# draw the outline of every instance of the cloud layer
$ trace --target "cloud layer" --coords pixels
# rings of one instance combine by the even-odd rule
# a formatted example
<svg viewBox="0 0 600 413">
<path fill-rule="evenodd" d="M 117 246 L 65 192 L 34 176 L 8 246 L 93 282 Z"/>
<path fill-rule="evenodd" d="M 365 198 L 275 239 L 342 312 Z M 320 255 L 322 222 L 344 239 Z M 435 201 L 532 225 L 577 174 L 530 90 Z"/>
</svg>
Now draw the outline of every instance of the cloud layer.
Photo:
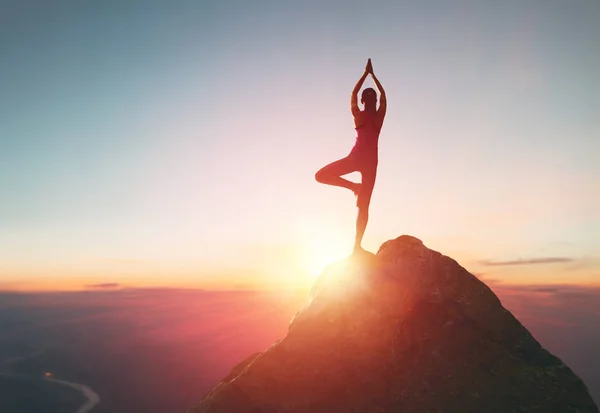
<svg viewBox="0 0 600 413">
<path fill-rule="evenodd" d="M 561 263 L 574 262 L 576 259 L 565 257 L 541 257 L 539 258 L 520 259 L 512 260 L 499 261 L 489 260 L 485 260 L 479 261 L 479 264 L 486 266 L 513 266 L 522 265 L 545 264 L 550 264 Z"/>
</svg>

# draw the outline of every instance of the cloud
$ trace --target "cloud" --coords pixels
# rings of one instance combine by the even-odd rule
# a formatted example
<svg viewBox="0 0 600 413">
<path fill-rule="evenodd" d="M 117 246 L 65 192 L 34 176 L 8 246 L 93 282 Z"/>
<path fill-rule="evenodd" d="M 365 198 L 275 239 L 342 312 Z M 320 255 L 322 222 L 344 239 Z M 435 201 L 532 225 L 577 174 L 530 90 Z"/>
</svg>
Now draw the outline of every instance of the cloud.
<svg viewBox="0 0 600 413">
<path fill-rule="evenodd" d="M 539 288 L 534 288 L 532 291 L 544 293 L 555 293 L 559 292 L 559 290 L 558 288 L 546 287 L 537 287 Z"/>
<path fill-rule="evenodd" d="M 118 283 L 101 283 L 99 284 L 86 285 L 85 287 L 87 288 L 94 289 L 112 289 L 119 288 L 121 285 Z"/>
<path fill-rule="evenodd" d="M 149 259 L 127 258 L 112 258 L 108 257 L 110 258 L 103 258 L 103 261 L 108 263 L 115 264 L 137 265 L 149 264 L 150 263 L 154 262 L 155 261 Z"/>
<path fill-rule="evenodd" d="M 487 266 L 512 266 L 521 265 L 544 264 L 549 264 L 569 262 L 573 262 L 576 261 L 572 258 L 564 257 L 539 257 L 541 258 L 522 259 L 502 261 L 485 260 L 479 261 L 479 264 Z"/>
</svg>

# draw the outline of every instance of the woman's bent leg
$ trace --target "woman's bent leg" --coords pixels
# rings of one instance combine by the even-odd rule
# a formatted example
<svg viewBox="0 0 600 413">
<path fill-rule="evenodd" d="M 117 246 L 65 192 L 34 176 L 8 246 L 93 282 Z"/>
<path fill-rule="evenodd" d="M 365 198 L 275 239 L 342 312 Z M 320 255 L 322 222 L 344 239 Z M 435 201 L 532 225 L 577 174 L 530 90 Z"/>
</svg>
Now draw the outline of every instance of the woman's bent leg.
<svg viewBox="0 0 600 413">
<path fill-rule="evenodd" d="M 342 187 L 355 191 L 360 187 L 360 184 L 355 183 L 341 177 L 341 176 L 359 170 L 356 163 L 351 157 L 346 157 L 331 163 L 320 169 L 315 175 L 315 179 L 319 182 L 325 184 Z"/>
</svg>

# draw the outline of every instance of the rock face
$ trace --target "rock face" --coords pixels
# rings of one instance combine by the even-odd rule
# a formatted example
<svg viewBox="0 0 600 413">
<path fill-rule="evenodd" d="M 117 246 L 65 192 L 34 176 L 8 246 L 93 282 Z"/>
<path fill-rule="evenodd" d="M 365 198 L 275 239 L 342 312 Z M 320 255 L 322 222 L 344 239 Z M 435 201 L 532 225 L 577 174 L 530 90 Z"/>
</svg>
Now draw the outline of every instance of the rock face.
<svg viewBox="0 0 600 413">
<path fill-rule="evenodd" d="M 247 413 L 418 412 L 483 412 L 487 413 L 532 412 L 599 412 L 583 382 L 560 360 L 544 349 L 501 303 L 488 287 L 450 258 L 429 249 L 417 238 L 402 236 L 382 244 L 376 255 L 353 258 L 328 267 L 314 287 L 309 304 L 298 313 L 291 322 L 287 336 L 263 352 L 255 354 L 242 362 L 219 384 L 210 391 L 189 413 Z"/>
</svg>

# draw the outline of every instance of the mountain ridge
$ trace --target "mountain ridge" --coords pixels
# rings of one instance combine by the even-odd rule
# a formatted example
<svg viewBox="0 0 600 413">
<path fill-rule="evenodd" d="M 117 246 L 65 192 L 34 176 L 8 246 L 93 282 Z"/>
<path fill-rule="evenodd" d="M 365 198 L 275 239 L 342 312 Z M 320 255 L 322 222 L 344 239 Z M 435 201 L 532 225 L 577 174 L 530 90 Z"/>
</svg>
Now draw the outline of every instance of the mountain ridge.
<svg viewBox="0 0 600 413">
<path fill-rule="evenodd" d="M 292 319 L 286 336 L 262 352 L 256 353 L 241 362 L 188 413 L 270 412 L 480 412 L 599 412 L 584 383 L 561 360 L 544 349 L 522 324 L 505 308 L 490 288 L 452 259 L 428 248 L 416 237 L 403 235 L 383 243 L 376 254 L 364 254 L 330 265 L 313 286 L 309 302 Z"/>
</svg>

